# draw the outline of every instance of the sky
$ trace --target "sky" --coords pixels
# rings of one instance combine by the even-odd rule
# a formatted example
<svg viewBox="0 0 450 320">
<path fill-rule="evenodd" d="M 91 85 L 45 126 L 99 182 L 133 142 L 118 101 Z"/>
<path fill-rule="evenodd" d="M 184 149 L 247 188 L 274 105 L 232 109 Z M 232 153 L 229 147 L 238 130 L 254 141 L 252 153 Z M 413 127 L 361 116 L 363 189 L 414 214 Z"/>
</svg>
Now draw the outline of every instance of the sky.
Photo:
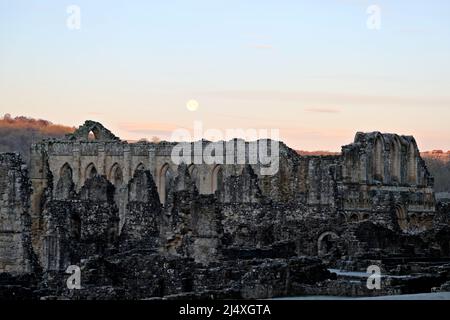
<svg viewBox="0 0 450 320">
<path fill-rule="evenodd" d="M 167 1 L 73 0 L 69 1 L 17 0 L 0 0 L 0 115 L 7 113 L 45 119 L 61 124 L 78 126 L 88 119 L 99 121 L 124 140 L 157 137 L 170 139 L 174 130 L 181 128 L 192 129 L 196 120 L 200 121 L 204 129 L 279 129 L 281 140 L 294 149 L 339 151 L 341 146 L 351 143 L 357 131 L 381 131 L 415 136 L 421 150 L 450 149 L 450 0 L 415 1 L 411 0 L 288 0 L 199 0 Z M 188 110 L 187 105 L 198 107 L 189 100 L 195 100 L 199 107 L 194 111 Z"/>
</svg>

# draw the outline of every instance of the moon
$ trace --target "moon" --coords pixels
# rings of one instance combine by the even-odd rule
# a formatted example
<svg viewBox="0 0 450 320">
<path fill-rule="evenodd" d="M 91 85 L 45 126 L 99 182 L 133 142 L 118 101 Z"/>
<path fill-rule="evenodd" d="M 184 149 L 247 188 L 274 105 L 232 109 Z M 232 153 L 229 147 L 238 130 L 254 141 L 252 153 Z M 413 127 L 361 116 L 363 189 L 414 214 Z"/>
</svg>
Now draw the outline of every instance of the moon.
<svg viewBox="0 0 450 320">
<path fill-rule="evenodd" d="M 197 110 L 199 106 L 199 105 L 198 101 L 197 101 L 193 99 L 192 99 L 187 102 L 186 107 L 189 111 L 193 112 Z"/>
</svg>

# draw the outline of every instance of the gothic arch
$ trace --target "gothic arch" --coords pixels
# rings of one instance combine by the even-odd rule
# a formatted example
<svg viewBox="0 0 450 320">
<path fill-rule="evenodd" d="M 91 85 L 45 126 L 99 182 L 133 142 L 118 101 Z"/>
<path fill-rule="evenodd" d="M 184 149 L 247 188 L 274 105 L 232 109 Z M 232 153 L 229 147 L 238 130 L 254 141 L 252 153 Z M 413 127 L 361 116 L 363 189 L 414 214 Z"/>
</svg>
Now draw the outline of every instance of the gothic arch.
<svg viewBox="0 0 450 320">
<path fill-rule="evenodd" d="M 56 197 L 59 199 L 68 199 L 70 196 L 74 188 L 73 178 L 73 174 L 72 169 L 68 163 L 65 163 L 61 168 L 59 174 L 59 178 L 56 187 Z"/>
<path fill-rule="evenodd" d="M 112 184 L 117 187 L 123 184 L 123 173 L 121 168 L 118 163 L 113 163 L 115 164 L 111 167 L 109 175 L 109 179 Z"/>
<path fill-rule="evenodd" d="M 158 187 L 160 198 L 160 202 L 163 204 L 167 203 L 166 202 L 169 191 L 170 183 L 173 178 L 173 174 L 168 163 L 165 163 L 161 168 L 159 171 L 159 187 Z"/>
<path fill-rule="evenodd" d="M 223 181 L 223 169 L 221 165 L 216 165 L 213 169 L 211 173 L 211 193 L 213 193 L 213 194 L 222 187 Z"/>
<path fill-rule="evenodd" d="M 334 242 L 339 238 L 337 234 L 336 233 L 331 231 L 329 231 L 322 233 L 319 237 L 317 243 L 318 251 L 318 255 L 321 256 L 328 254 L 334 245 Z"/>
<path fill-rule="evenodd" d="M 95 134 L 94 130 L 90 130 L 88 133 L 87 138 L 88 141 L 94 141 L 98 139 L 96 133 Z"/>
<path fill-rule="evenodd" d="M 354 213 L 350 215 L 349 220 L 350 222 L 354 223 L 359 221 L 359 217 L 358 214 Z"/>
<path fill-rule="evenodd" d="M 195 184 L 198 190 L 200 187 L 200 177 L 198 168 L 193 164 L 192 164 L 188 167 L 188 171 L 190 176 L 192 180 Z"/>
<path fill-rule="evenodd" d="M 86 167 L 85 174 L 85 180 L 92 178 L 98 174 L 97 170 L 94 164 L 92 163 L 91 163 Z"/>
<path fill-rule="evenodd" d="M 374 180 L 377 180 L 383 182 L 384 180 L 384 151 L 385 147 L 384 144 L 384 140 L 381 134 L 375 138 L 375 139 L 373 151 L 373 165 L 372 170 Z"/>
<path fill-rule="evenodd" d="M 400 142 L 396 136 L 391 143 L 390 150 L 390 171 L 391 181 L 394 182 L 401 182 L 401 146 Z"/>
</svg>

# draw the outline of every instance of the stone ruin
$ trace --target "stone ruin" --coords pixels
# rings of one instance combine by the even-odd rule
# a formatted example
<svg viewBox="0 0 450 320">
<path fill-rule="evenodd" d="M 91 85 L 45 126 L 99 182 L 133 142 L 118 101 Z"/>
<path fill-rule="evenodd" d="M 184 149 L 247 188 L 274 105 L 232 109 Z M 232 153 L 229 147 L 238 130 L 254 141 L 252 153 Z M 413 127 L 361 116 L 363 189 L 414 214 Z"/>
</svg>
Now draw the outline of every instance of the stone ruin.
<svg viewBox="0 0 450 320">
<path fill-rule="evenodd" d="M 280 142 L 279 171 L 274 175 L 260 175 L 260 164 L 173 164 L 171 153 L 175 143 L 126 142 L 121 140 L 99 123 L 87 120 L 79 129 L 60 140 L 45 140 L 31 146 L 31 159 L 28 169 L 17 154 L 0 154 L 0 298 L 53 299 L 245 298 L 266 298 L 297 295 L 343 295 L 354 296 L 420 292 L 447 289 L 450 278 L 450 205 L 436 202 L 431 178 L 413 137 L 378 133 L 357 133 L 354 142 L 342 147 L 342 154 L 333 156 L 301 156 Z M 370 291 L 365 285 L 332 271 L 365 271 L 369 265 L 378 265 L 387 276 L 380 290 Z M 70 290 L 66 285 L 68 266 L 78 266 L 81 271 L 81 290 Z M 247 156 L 251 147 L 246 141 Z"/>
</svg>

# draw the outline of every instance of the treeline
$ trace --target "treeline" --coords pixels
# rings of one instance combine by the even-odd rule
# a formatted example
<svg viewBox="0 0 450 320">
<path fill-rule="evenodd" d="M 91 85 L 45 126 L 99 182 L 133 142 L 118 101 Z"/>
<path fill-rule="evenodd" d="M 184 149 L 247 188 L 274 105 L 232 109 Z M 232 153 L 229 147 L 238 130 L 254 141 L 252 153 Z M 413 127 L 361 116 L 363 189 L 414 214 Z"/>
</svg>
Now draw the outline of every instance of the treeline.
<svg viewBox="0 0 450 320">
<path fill-rule="evenodd" d="M 8 114 L 0 118 L 0 152 L 17 152 L 21 154 L 24 160 L 28 163 L 30 155 L 30 148 L 31 144 L 46 138 L 55 138 L 62 137 L 66 134 L 74 131 L 74 128 L 61 125 L 54 124 L 46 120 L 29 118 L 24 116 L 12 117 Z"/>
<path fill-rule="evenodd" d="M 438 158 L 432 157 L 423 157 L 430 172 L 433 176 L 435 180 L 435 192 L 450 192 L 450 161 L 446 161 Z"/>
</svg>

